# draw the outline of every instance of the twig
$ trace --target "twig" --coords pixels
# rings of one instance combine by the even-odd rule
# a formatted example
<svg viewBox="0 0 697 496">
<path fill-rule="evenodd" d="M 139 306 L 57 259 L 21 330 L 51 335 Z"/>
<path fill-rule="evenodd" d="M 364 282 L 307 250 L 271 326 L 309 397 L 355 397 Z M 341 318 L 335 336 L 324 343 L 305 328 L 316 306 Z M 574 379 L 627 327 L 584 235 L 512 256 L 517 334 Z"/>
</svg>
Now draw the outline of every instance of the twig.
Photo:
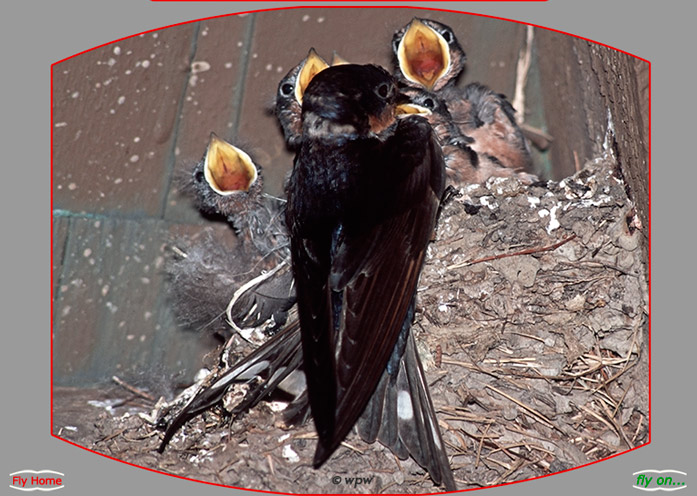
<svg viewBox="0 0 697 496">
<path fill-rule="evenodd" d="M 483 262 L 495 260 L 515 256 L 526 255 L 554 250 L 566 243 L 576 238 L 576 234 L 572 234 L 558 242 L 551 245 L 540 247 L 531 248 L 513 253 L 507 253 L 485 257 L 483 258 L 464 262 L 447 267 L 447 270 L 457 269 Z"/>
<path fill-rule="evenodd" d="M 495 387 L 487 384 L 485 387 L 503 396 L 526 410 L 539 420 L 550 428 L 554 429 L 555 427 L 552 423 L 547 417 L 530 406 L 516 399 Z"/>
<path fill-rule="evenodd" d="M 112 376 L 112 380 L 117 384 L 132 393 L 143 398 L 155 403 L 157 400 L 152 396 L 146 392 L 140 389 L 128 384 L 116 376 Z"/>
</svg>

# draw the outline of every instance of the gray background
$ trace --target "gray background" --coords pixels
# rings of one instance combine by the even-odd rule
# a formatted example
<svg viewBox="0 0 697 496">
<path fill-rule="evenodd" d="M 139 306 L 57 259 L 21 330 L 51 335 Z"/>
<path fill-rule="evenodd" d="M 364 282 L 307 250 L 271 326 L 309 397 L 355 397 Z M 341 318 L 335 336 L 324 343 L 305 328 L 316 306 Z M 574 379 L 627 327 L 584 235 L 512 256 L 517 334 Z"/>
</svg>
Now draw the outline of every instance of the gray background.
<svg viewBox="0 0 697 496">
<path fill-rule="evenodd" d="M 1 202 L 5 229 L 3 248 L 3 314 L 10 317 L 4 321 L 3 384 L 6 396 L 2 426 L 3 465 L 6 474 L 24 469 L 50 469 L 66 473 L 64 494 L 145 494 L 149 492 L 222 494 L 231 490 L 177 479 L 139 469 L 85 451 L 50 436 L 50 287 L 49 282 L 50 158 L 50 64 L 94 46 L 149 29 L 225 13 L 290 5 L 286 3 L 156 3 L 143 0 L 123 0 L 117 3 L 71 0 L 58 3 L 20 3 L 3 15 L 2 41 L 5 53 L 3 85 L 3 121 L 6 180 Z M 539 494 L 636 493 L 632 473 L 644 469 L 675 469 L 690 473 L 695 455 L 687 456 L 694 437 L 694 428 L 687 423 L 694 387 L 693 330 L 688 313 L 694 291 L 686 267 L 694 267 L 687 249 L 690 243 L 678 234 L 692 228 L 689 201 L 695 178 L 686 135 L 696 127 L 688 115 L 692 89 L 693 61 L 692 19 L 685 8 L 659 3 L 639 7 L 629 1 L 608 2 L 593 0 L 578 2 L 555 0 L 543 3 L 431 3 L 427 6 L 494 15 L 573 33 L 630 52 L 652 62 L 652 166 L 652 214 L 652 295 L 659 295 L 652 305 L 652 444 L 606 462 L 548 478 L 489 490 L 486 494 Z"/>
</svg>

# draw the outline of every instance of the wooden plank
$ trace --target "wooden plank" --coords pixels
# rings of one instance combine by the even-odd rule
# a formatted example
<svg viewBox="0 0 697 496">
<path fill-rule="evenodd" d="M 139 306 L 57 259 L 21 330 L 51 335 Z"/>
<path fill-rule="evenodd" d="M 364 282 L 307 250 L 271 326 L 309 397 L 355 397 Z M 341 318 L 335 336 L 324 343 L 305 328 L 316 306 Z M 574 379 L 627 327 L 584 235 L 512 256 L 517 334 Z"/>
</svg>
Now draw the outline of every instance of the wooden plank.
<svg viewBox="0 0 697 496">
<path fill-rule="evenodd" d="M 54 207 L 75 212 L 109 213 L 160 216 L 171 172 L 171 157 L 179 107 L 187 80 L 194 25 L 183 25 L 130 38 L 98 48 L 53 66 L 53 181 Z"/>
<path fill-rule="evenodd" d="M 168 197 L 165 218 L 182 222 L 200 222 L 201 218 L 189 198 L 181 193 L 182 186 L 189 180 L 192 168 L 204 154 L 211 132 L 215 132 L 219 137 L 230 140 L 233 132 L 233 125 L 237 117 L 241 90 L 241 79 L 244 73 L 244 59 L 251 16 L 235 15 L 201 21 L 197 30 L 195 50 L 182 107 L 175 152 L 175 174 Z"/>
<path fill-rule="evenodd" d="M 144 221 L 113 219 L 73 218 L 66 248 L 60 286 L 56 294 L 54 312 L 54 383 L 61 386 L 98 384 L 109 380 L 113 374 L 129 380 L 145 381 L 152 372 L 159 378 L 182 374 L 188 376 L 201 366 L 201 357 L 215 345 L 212 337 L 180 330 L 174 321 L 171 307 L 167 300 L 164 269 L 166 244 L 172 235 L 186 232 L 186 226 L 169 227 L 160 221 L 150 220 Z"/>
</svg>

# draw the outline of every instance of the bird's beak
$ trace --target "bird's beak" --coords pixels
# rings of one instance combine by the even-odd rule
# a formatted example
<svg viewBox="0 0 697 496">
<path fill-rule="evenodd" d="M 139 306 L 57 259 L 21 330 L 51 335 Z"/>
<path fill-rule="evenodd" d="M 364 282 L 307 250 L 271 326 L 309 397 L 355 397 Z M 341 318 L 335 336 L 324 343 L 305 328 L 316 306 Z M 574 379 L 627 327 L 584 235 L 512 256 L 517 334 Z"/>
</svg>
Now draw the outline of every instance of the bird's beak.
<svg viewBox="0 0 697 496">
<path fill-rule="evenodd" d="M 344 65 L 349 64 L 351 63 L 339 55 L 334 50 L 331 62 L 331 66 Z"/>
<path fill-rule="evenodd" d="M 405 117 L 411 115 L 416 115 L 427 116 L 431 114 L 431 110 L 421 106 L 411 103 L 406 103 L 397 105 L 395 113 L 398 117 Z"/>
<path fill-rule="evenodd" d="M 307 56 L 298 76 L 295 89 L 295 95 L 297 100 L 301 105 L 304 92 L 307 87 L 314 76 L 329 66 L 316 52 L 312 47 Z"/>
<path fill-rule="evenodd" d="M 448 44 L 442 35 L 417 19 L 413 19 L 399 44 L 397 54 L 400 70 L 408 80 L 421 84 L 429 90 L 433 88 L 440 77 L 447 72 L 450 62 L 450 53 Z"/>
<path fill-rule="evenodd" d="M 213 190 L 222 195 L 228 195 L 238 192 L 247 192 L 256 181 L 258 176 L 257 169 L 249 155 L 242 150 L 222 140 L 212 133 L 204 161 L 204 177 Z"/>
<path fill-rule="evenodd" d="M 432 112 L 430 109 L 413 103 L 408 96 L 402 93 L 398 93 L 395 110 L 395 115 L 399 118 L 411 115 L 429 116 Z"/>
</svg>

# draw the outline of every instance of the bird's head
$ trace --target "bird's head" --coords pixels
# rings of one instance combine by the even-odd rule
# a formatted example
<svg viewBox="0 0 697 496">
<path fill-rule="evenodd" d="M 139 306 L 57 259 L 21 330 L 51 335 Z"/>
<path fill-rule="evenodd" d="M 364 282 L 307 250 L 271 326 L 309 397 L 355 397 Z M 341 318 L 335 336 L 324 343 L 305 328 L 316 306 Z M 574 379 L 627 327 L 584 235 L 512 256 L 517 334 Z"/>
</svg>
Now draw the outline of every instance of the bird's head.
<svg viewBox="0 0 697 496">
<path fill-rule="evenodd" d="M 306 88 L 302 107 L 303 123 L 303 136 L 313 139 L 339 136 L 350 137 L 359 137 L 379 134 L 394 123 L 397 115 L 401 113 L 399 106 L 408 100 L 399 92 L 391 75 L 380 67 L 372 65 L 341 64 L 327 68 L 315 76 Z"/>
<path fill-rule="evenodd" d="M 393 50 L 401 76 L 406 80 L 407 84 L 422 87 L 428 90 L 437 91 L 459 75 L 464 68 L 465 54 L 451 28 L 444 24 L 431 20 L 414 18 L 408 25 L 395 33 L 392 43 Z"/>
</svg>

